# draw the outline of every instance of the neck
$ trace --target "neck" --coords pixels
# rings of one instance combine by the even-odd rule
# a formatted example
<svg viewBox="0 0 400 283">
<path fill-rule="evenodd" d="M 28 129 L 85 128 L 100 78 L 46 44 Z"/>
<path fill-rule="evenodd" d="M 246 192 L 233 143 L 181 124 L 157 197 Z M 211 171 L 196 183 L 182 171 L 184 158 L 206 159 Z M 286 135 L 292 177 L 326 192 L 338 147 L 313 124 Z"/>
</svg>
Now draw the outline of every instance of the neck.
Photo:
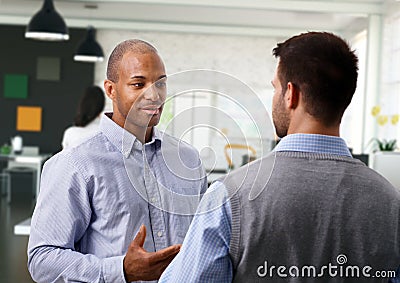
<svg viewBox="0 0 400 283">
<path fill-rule="evenodd" d="M 320 122 L 322 121 L 317 120 L 309 114 L 305 114 L 298 118 L 297 117 L 293 117 L 289 126 L 288 133 L 289 134 L 301 133 L 308 134 L 316 134 L 334 136 L 340 136 L 340 124 L 335 124 L 331 126 L 327 126 Z"/>
<path fill-rule="evenodd" d="M 132 134 L 143 144 L 150 141 L 151 140 L 153 127 L 141 127 L 134 124 L 129 123 L 124 119 L 117 119 L 120 117 L 114 113 L 113 112 L 112 116 L 107 115 L 117 124 Z"/>
<path fill-rule="evenodd" d="M 138 127 L 134 125 L 125 125 L 125 129 L 129 132 L 133 134 L 142 144 L 145 144 L 147 142 L 151 141 L 153 127 Z"/>
<path fill-rule="evenodd" d="M 151 141 L 152 137 L 153 129 L 153 127 L 148 127 L 146 130 L 145 137 L 145 141 L 146 143 Z"/>
</svg>

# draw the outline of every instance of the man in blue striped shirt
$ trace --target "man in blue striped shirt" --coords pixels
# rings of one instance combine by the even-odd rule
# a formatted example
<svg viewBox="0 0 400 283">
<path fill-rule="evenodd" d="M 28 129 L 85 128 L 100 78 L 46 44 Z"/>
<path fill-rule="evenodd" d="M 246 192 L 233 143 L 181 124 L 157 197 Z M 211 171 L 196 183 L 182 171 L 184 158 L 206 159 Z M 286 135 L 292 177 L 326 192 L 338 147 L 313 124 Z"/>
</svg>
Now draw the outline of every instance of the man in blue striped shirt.
<svg viewBox="0 0 400 283">
<path fill-rule="evenodd" d="M 308 32 L 291 38 L 277 45 L 273 52 L 279 60 L 272 83 L 274 90 L 272 115 L 277 135 L 283 138 L 273 152 L 258 160 L 231 172 L 212 185 L 202 199 L 179 254 L 168 267 L 159 282 L 219 282 L 387 282 L 400 263 L 400 191 L 381 176 L 351 156 L 345 142 L 339 136 L 341 118 L 355 91 L 358 71 L 356 55 L 342 39 L 330 33 Z"/>
<path fill-rule="evenodd" d="M 200 194 L 206 190 L 207 183 L 198 152 L 188 144 L 159 131 L 155 127 L 159 121 L 166 95 L 166 74 L 164 64 L 156 49 L 148 43 L 140 40 L 128 40 L 119 44 L 110 55 L 104 87 L 113 104 L 113 113 L 106 113 L 101 119 L 99 133 L 73 148 L 64 150 L 50 159 L 44 166 L 41 182 L 41 189 L 31 223 L 31 232 L 28 248 L 28 266 L 33 279 L 38 282 L 123 282 L 156 280 L 178 252 L 200 199 Z"/>
</svg>

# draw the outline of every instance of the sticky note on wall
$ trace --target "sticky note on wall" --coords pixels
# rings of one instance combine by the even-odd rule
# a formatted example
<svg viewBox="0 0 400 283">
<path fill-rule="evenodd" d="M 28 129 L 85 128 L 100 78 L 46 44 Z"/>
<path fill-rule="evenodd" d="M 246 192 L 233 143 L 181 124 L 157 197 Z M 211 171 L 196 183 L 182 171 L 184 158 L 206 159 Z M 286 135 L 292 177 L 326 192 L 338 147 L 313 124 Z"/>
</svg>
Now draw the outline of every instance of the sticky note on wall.
<svg viewBox="0 0 400 283">
<path fill-rule="evenodd" d="M 42 127 L 42 107 L 26 106 L 18 106 L 17 109 L 17 122 L 16 129 L 19 131 L 27 131 L 40 132 Z"/>
<path fill-rule="evenodd" d="M 38 57 L 37 60 L 37 80 L 58 81 L 60 80 L 60 58 L 56 57 Z"/>
<path fill-rule="evenodd" d="M 28 76 L 26 75 L 10 74 L 6 74 L 4 78 L 4 97 L 9 98 L 20 98 L 24 99 L 27 98 L 28 92 Z"/>
</svg>

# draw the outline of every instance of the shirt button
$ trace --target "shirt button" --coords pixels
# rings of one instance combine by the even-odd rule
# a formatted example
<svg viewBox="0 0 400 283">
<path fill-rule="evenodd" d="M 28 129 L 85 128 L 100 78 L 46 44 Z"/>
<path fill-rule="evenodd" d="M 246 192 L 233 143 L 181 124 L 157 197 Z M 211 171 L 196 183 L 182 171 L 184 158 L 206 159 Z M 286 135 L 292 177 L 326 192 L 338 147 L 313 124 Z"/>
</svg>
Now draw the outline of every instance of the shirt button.
<svg viewBox="0 0 400 283">
<path fill-rule="evenodd" d="M 156 234 L 160 237 L 164 236 L 163 235 L 163 233 L 164 232 L 160 231 Z"/>
</svg>

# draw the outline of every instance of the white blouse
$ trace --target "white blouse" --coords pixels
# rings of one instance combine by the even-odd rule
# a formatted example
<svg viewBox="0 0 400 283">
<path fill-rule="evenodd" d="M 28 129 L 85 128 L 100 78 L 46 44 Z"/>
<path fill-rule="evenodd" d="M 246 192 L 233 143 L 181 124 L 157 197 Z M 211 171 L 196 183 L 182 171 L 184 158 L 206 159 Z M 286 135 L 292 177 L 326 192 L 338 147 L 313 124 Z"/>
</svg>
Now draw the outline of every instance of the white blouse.
<svg viewBox="0 0 400 283">
<path fill-rule="evenodd" d="M 63 149 L 73 147 L 78 145 L 84 141 L 95 135 L 99 130 L 100 117 L 98 117 L 84 127 L 74 126 L 72 126 L 66 129 L 63 136 L 62 145 Z"/>
</svg>

